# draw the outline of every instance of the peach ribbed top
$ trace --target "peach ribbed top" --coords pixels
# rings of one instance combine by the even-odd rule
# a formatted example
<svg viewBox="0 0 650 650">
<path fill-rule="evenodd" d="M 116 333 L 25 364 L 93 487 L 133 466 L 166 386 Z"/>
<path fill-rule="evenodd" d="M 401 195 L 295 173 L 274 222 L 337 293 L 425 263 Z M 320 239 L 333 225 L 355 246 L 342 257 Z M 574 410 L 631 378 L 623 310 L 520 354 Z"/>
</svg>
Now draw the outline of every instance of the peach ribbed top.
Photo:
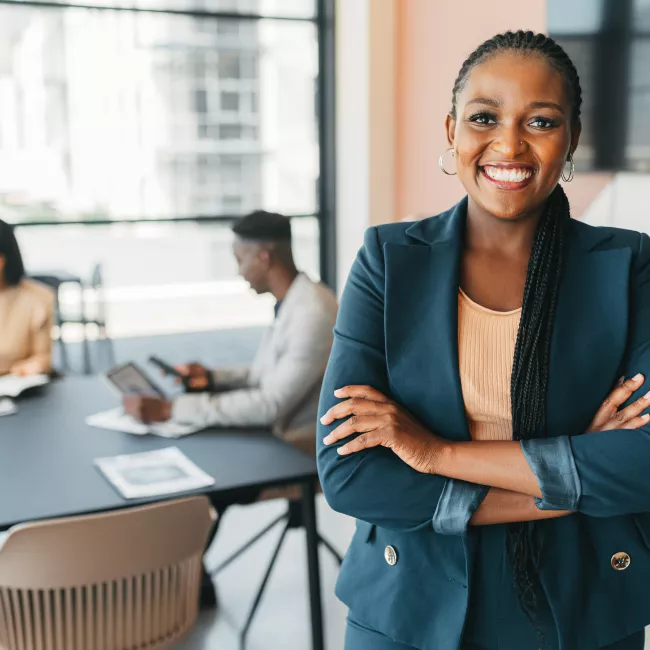
<svg viewBox="0 0 650 650">
<path fill-rule="evenodd" d="M 458 314 L 459 369 L 463 396 L 472 440 L 512 440 L 511 394 L 510 386 L 515 347 L 522 309 L 505 312 L 493 311 L 472 301 L 463 291 L 459 289 Z"/>
</svg>

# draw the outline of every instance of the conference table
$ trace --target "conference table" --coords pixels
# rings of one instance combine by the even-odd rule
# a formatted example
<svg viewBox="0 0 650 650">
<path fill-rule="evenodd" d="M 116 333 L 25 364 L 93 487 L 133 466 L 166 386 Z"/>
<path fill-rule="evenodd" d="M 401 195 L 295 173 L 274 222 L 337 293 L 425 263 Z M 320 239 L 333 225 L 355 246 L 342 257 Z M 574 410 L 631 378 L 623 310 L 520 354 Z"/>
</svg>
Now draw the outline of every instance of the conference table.
<svg viewBox="0 0 650 650">
<path fill-rule="evenodd" d="M 22 522 L 109 511 L 181 496 L 177 495 L 126 501 L 107 481 L 93 463 L 96 458 L 147 451 L 175 446 L 215 480 L 214 485 L 192 494 L 205 494 L 225 505 L 250 502 L 251 492 L 298 483 L 302 488 L 303 521 L 306 530 L 307 560 L 313 650 L 323 650 L 323 640 L 315 501 L 317 473 L 315 460 L 263 430 L 241 430 L 211 429 L 179 439 L 169 439 L 148 435 L 140 436 L 94 428 L 85 424 L 86 416 L 117 406 L 116 398 L 101 379 L 85 377 L 59 380 L 20 398 L 18 414 L 0 419 L 0 532 Z"/>
</svg>

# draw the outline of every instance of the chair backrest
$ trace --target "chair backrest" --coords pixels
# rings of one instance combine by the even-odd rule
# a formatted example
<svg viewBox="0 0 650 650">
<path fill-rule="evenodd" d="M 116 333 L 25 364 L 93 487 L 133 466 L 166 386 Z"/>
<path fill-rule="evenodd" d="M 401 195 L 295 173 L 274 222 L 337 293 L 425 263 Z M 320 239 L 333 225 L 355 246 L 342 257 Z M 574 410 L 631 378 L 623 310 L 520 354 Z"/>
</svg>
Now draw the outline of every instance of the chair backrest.
<svg viewBox="0 0 650 650">
<path fill-rule="evenodd" d="M 216 516 L 207 498 L 200 496 L 101 514 L 32 523 L 13 527 L 0 551 L 0 647 L 9 650 L 157 650 L 170 647 L 191 628 L 197 616 L 203 552 Z"/>
</svg>

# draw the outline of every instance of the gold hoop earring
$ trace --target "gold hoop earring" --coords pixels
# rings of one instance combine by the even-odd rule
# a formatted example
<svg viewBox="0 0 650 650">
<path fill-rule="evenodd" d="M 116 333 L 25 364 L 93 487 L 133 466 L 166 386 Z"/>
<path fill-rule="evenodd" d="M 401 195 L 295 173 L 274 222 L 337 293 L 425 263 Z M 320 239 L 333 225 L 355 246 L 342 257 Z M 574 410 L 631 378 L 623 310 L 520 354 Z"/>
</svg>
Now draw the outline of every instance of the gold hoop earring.
<svg viewBox="0 0 650 650">
<path fill-rule="evenodd" d="M 566 161 L 571 164 L 570 165 L 569 173 L 570 174 L 566 175 L 564 169 L 563 170 L 561 176 L 562 180 L 566 183 L 568 183 L 572 181 L 574 177 L 575 173 L 575 165 L 572 152 L 570 153 Z M 566 168 L 566 162 L 565 165 Z"/>
<path fill-rule="evenodd" d="M 452 173 L 453 172 L 448 172 L 445 168 L 444 164 L 444 160 L 447 153 L 452 152 L 452 157 L 455 157 L 455 151 L 453 147 L 450 147 L 444 151 L 440 156 L 438 162 L 440 168 L 444 174 L 452 176 L 457 174 L 457 171 Z"/>
</svg>

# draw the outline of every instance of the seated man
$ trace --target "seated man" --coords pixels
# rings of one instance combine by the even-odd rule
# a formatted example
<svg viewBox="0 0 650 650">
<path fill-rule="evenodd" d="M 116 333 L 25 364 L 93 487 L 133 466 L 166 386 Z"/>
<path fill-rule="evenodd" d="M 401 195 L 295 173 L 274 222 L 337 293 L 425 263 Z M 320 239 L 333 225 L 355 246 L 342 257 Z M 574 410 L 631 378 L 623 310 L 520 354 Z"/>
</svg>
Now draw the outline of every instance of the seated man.
<svg viewBox="0 0 650 650">
<path fill-rule="evenodd" d="M 276 299 L 274 323 L 265 334 L 252 366 L 248 369 L 210 371 L 195 363 L 180 367 L 192 389 L 206 392 L 183 394 L 170 403 L 153 398 L 125 397 L 125 411 L 143 421 L 162 421 L 172 418 L 180 422 L 203 424 L 207 426 L 250 426 L 271 427 L 276 435 L 310 453 L 315 453 L 315 430 L 320 387 L 330 352 L 337 309 L 335 293 L 323 285 L 315 283 L 296 269 L 292 254 L 290 220 L 281 215 L 259 211 L 237 221 L 233 229 L 235 234 L 234 251 L 240 274 L 258 294 L 270 292 Z"/>
</svg>

